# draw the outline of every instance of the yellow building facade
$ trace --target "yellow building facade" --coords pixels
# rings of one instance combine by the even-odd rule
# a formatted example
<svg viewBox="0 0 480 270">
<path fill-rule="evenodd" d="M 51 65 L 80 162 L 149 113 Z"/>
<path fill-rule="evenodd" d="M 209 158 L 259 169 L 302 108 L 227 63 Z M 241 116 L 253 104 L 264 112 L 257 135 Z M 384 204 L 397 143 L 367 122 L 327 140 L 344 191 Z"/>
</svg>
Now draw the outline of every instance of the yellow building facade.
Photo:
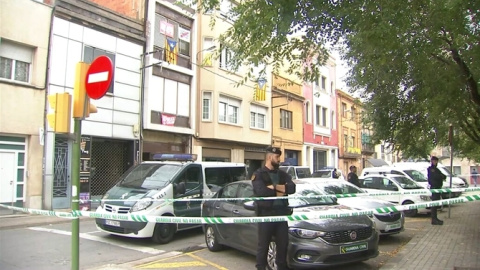
<svg viewBox="0 0 480 270">
<path fill-rule="evenodd" d="M 336 92 L 337 105 L 338 119 L 337 117 L 338 125 L 339 161 L 339 168 L 345 172 L 349 172 L 349 167 L 353 165 L 357 167 L 357 173 L 359 173 L 363 167 L 361 166 L 362 162 L 361 135 L 361 128 L 362 128 L 360 115 L 361 109 L 360 103 L 353 97 L 347 93 L 337 89 Z"/>
<path fill-rule="evenodd" d="M 303 133 L 303 103 L 305 99 L 302 94 L 302 84 L 296 82 L 280 75 L 272 74 L 272 145 L 280 148 L 283 151 L 282 160 L 293 165 L 302 165 Z"/>
</svg>

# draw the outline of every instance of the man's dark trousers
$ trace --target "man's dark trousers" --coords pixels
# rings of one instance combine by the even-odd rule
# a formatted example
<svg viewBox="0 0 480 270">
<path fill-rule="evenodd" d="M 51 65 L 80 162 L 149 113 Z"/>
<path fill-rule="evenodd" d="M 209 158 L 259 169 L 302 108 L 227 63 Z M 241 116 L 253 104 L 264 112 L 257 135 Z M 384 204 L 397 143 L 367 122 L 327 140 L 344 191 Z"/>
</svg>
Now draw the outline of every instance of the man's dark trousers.
<svg viewBox="0 0 480 270">
<path fill-rule="evenodd" d="M 288 270 L 286 260 L 288 244 L 288 222 L 283 222 L 274 222 L 258 223 L 258 243 L 256 265 L 257 269 L 262 270 L 266 269 L 267 261 L 267 256 L 269 245 L 273 236 L 275 236 L 275 241 L 277 250 L 276 257 L 276 264 L 278 270 Z"/>
</svg>

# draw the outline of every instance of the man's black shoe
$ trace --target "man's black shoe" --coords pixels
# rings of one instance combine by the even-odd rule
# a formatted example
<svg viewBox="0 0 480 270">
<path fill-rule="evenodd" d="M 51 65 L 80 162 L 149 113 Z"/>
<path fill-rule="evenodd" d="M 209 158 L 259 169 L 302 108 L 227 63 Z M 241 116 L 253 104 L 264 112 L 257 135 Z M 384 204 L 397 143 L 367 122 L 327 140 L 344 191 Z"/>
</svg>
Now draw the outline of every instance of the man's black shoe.
<svg viewBox="0 0 480 270">
<path fill-rule="evenodd" d="M 438 220 L 432 220 L 431 224 L 434 225 L 443 225 L 443 221 L 436 219 Z"/>
</svg>

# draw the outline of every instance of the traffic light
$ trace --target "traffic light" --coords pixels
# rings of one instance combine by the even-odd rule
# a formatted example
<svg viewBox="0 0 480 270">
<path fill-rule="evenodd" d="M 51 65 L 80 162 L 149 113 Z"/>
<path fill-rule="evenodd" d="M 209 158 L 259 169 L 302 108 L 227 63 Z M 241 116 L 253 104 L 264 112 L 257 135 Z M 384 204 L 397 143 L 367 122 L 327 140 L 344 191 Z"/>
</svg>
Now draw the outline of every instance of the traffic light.
<svg viewBox="0 0 480 270">
<path fill-rule="evenodd" d="M 47 119 L 50 126 L 54 131 L 56 133 L 70 133 L 71 105 L 71 95 L 67 93 L 57 93 L 55 94 L 48 95 L 48 101 L 50 106 L 54 112 L 47 114 Z"/>
<path fill-rule="evenodd" d="M 76 68 L 76 74 L 74 87 L 73 115 L 74 118 L 78 118 L 82 119 L 88 117 L 89 117 L 90 113 L 97 113 L 97 107 L 90 103 L 90 99 L 86 93 L 85 82 L 86 75 L 89 67 L 89 64 L 82 62 L 78 62 Z"/>
</svg>

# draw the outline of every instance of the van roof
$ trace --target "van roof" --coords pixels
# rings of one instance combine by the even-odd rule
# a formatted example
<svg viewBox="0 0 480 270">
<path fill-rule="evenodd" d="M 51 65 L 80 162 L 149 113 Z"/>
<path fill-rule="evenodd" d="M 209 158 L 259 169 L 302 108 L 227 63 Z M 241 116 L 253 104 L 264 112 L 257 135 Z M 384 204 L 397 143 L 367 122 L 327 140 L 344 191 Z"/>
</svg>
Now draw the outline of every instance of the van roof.
<svg viewBox="0 0 480 270">
<path fill-rule="evenodd" d="M 141 163 L 144 164 L 181 164 L 179 165 L 186 164 L 200 164 L 205 167 L 244 167 L 247 166 L 243 163 L 224 162 L 210 161 L 201 161 L 197 162 L 185 161 L 145 161 Z"/>
</svg>

